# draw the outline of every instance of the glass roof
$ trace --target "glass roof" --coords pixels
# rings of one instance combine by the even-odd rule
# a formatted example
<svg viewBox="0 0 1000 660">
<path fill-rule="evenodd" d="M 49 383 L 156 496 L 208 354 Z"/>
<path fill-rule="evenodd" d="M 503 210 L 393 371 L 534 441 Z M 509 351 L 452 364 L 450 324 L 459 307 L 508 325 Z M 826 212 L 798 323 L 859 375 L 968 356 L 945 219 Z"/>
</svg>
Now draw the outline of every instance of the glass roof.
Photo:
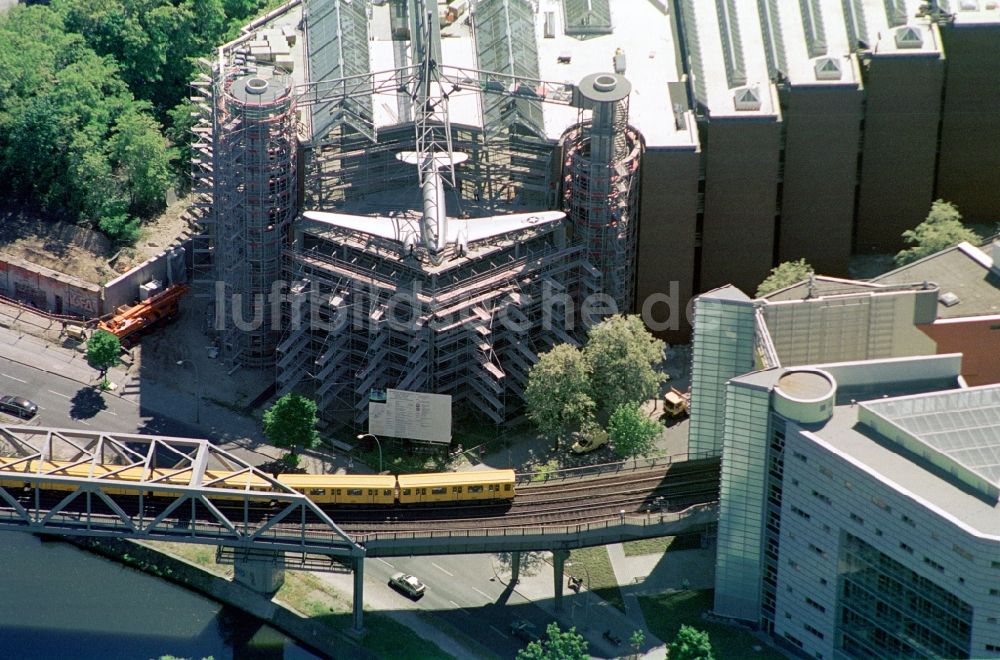
<svg viewBox="0 0 1000 660">
<path fill-rule="evenodd" d="M 566 22 L 565 31 L 567 35 L 588 34 L 612 34 L 612 27 L 609 0 L 563 0 L 563 4 Z"/>
<path fill-rule="evenodd" d="M 1000 486 L 1000 386 L 994 386 L 864 403 L 865 407 L 934 450 L 992 483 Z"/>
<path fill-rule="evenodd" d="M 364 2 L 342 2 L 338 0 L 313 0 L 308 3 L 307 26 L 306 32 L 308 49 L 309 79 L 314 82 L 332 81 L 369 72 L 368 23 Z M 372 99 L 370 94 L 363 94 L 343 101 L 333 100 L 312 106 L 313 141 L 321 141 L 335 124 L 345 122 L 373 139 L 372 124 Z"/>
</svg>

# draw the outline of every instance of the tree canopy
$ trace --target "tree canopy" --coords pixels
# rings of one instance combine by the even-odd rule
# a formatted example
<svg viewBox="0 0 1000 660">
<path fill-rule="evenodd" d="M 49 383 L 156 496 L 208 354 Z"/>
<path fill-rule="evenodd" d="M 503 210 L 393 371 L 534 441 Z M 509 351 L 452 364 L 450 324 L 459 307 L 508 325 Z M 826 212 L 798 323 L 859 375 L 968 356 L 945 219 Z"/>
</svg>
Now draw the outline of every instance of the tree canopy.
<svg viewBox="0 0 1000 660">
<path fill-rule="evenodd" d="M 982 241 L 981 237 L 962 223 L 962 216 L 952 203 L 939 199 L 934 201 L 926 219 L 914 229 L 904 231 L 902 237 L 906 243 L 913 246 L 897 253 L 894 259 L 897 265 L 902 266 L 953 246 L 964 241 L 975 245 Z"/>
<path fill-rule="evenodd" d="M 589 659 L 588 648 L 588 642 L 573 627 L 566 631 L 562 631 L 557 623 L 550 623 L 546 630 L 546 635 L 543 639 L 529 643 L 526 647 L 518 652 L 517 660 L 585 660 Z"/>
<path fill-rule="evenodd" d="M 783 262 L 771 270 L 769 275 L 759 286 L 756 292 L 756 297 L 761 297 L 770 293 L 805 280 L 814 273 L 814 268 L 803 259 Z"/>
<path fill-rule="evenodd" d="M 299 394 L 291 393 L 281 396 L 263 415 L 263 429 L 267 440 L 276 446 L 290 448 L 292 456 L 296 455 L 298 448 L 314 448 L 319 442 L 319 434 L 316 428 L 317 420 L 317 403 Z"/>
<path fill-rule="evenodd" d="M 714 660 L 714 655 L 708 633 L 687 625 L 682 625 L 673 640 L 668 647 L 668 659 L 673 660 Z"/>
<path fill-rule="evenodd" d="M 631 457 L 649 454 L 653 449 L 655 440 L 663 429 L 662 424 L 643 413 L 639 403 L 633 402 L 620 405 L 612 414 L 608 423 L 608 432 L 616 453 L 622 457 Z"/>
<path fill-rule="evenodd" d="M 525 393 L 529 418 L 535 423 L 542 434 L 549 438 L 559 440 L 572 426 L 582 426 L 593 416 L 595 405 L 590 395 L 590 384 L 588 370 L 582 354 L 577 348 L 568 344 L 561 344 L 540 355 L 537 363 L 531 368 Z"/>
<path fill-rule="evenodd" d="M 106 371 L 118 364 L 121 353 L 121 346 L 119 338 L 115 335 L 104 330 L 96 330 L 87 341 L 86 350 L 86 357 L 91 366 L 99 370 L 102 381 L 102 386 L 106 384 Z"/>
<path fill-rule="evenodd" d="M 51 5 L 14 6 L 0 18 L 0 195 L 27 200 L 49 216 L 98 228 L 120 245 L 136 241 L 142 221 L 163 209 L 168 188 L 177 180 L 186 182 L 190 159 L 189 132 L 191 120 L 186 99 L 197 58 L 238 33 L 238 27 L 259 11 L 279 4 L 277 0 L 51 0 Z M 185 148 L 175 150 L 168 142 L 160 122 L 167 122 L 170 141 Z"/>
<path fill-rule="evenodd" d="M 623 404 L 643 401 L 657 395 L 665 376 L 654 368 L 664 359 L 666 345 L 648 331 L 638 315 L 612 316 L 591 328 L 582 354 L 590 375 L 591 394 L 594 401 L 598 403 L 600 414 L 608 415 Z"/>
</svg>

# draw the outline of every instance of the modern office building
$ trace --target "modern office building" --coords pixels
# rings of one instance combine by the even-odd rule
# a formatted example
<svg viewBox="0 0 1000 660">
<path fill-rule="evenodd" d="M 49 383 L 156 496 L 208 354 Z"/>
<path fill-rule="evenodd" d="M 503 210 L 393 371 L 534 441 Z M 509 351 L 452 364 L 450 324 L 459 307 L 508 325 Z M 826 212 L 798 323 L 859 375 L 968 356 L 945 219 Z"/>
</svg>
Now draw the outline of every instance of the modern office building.
<svg viewBox="0 0 1000 660">
<path fill-rule="evenodd" d="M 752 623 L 810 657 L 1000 657 L 996 620 L 1000 613 L 1000 581 L 997 466 L 1000 455 L 1000 386 L 964 387 L 959 372 L 960 356 L 952 355 L 766 369 L 731 380 L 728 387 L 715 603 L 715 613 Z"/>
</svg>

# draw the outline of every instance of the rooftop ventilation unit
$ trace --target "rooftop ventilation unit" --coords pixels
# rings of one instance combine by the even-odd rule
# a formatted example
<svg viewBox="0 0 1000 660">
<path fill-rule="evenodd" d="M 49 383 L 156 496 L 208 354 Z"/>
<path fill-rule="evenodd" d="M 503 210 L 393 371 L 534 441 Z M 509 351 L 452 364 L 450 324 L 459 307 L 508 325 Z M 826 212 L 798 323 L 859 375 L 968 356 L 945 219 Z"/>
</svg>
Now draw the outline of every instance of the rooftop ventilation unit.
<svg viewBox="0 0 1000 660">
<path fill-rule="evenodd" d="M 834 58 L 827 57 L 818 59 L 815 63 L 814 67 L 815 75 L 817 80 L 841 80 L 843 73 L 840 62 Z"/>
<path fill-rule="evenodd" d="M 952 292 L 947 292 L 940 295 L 938 299 L 940 303 L 947 307 L 951 307 L 958 304 L 960 302 L 960 298 L 956 294 Z"/>
<path fill-rule="evenodd" d="M 917 28 L 911 27 L 903 27 L 895 31 L 895 42 L 898 49 L 918 49 L 923 47 L 923 37 L 921 33 Z"/>
<path fill-rule="evenodd" d="M 759 111 L 761 107 L 760 93 L 757 87 L 747 87 L 745 88 L 737 89 L 734 94 L 734 103 L 736 111 Z"/>
</svg>

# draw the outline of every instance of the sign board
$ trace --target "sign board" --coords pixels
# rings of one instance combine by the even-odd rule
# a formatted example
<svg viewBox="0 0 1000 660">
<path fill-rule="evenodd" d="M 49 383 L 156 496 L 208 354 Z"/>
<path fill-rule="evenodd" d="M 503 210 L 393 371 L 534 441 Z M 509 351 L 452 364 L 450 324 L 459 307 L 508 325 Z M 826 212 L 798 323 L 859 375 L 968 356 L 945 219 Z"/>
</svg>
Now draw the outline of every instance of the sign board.
<svg viewBox="0 0 1000 660">
<path fill-rule="evenodd" d="M 451 396 L 387 389 L 384 403 L 369 401 L 369 433 L 378 436 L 404 438 L 442 444 L 449 444 L 451 440 Z"/>
</svg>

